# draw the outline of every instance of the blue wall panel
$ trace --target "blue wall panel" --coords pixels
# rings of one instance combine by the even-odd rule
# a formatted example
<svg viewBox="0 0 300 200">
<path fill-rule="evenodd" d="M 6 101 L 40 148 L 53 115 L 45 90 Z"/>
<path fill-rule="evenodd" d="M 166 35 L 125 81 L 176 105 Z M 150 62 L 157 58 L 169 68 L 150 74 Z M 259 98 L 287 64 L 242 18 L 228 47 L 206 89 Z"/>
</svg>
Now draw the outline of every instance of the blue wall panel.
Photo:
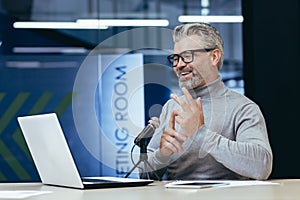
<svg viewBox="0 0 300 200">
<path fill-rule="evenodd" d="M 0 66 L 0 181 L 12 182 L 19 181 L 38 181 L 39 177 L 31 158 L 16 120 L 17 116 L 54 112 L 58 114 L 60 120 L 68 142 L 80 172 L 83 176 L 92 175 L 99 175 L 100 171 L 100 163 L 92 157 L 82 144 L 76 132 L 72 115 L 72 92 L 74 79 L 78 69 L 78 65 L 60 67 L 59 65 L 66 60 L 76 61 L 79 65 L 84 57 L 77 56 L 72 57 L 54 56 L 29 56 L 23 57 L 1 56 Z M 51 67 L 44 66 L 52 62 Z M 54 67 L 55 63 L 57 63 L 57 67 Z"/>
</svg>

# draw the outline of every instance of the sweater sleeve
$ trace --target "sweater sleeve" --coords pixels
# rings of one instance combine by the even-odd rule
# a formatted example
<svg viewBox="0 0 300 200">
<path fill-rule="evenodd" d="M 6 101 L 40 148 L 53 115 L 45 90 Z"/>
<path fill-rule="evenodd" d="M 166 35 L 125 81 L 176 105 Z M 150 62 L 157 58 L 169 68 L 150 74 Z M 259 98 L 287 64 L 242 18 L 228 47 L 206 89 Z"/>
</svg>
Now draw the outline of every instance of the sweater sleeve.
<svg viewBox="0 0 300 200">
<path fill-rule="evenodd" d="M 235 119 L 235 132 L 236 136 L 234 140 L 226 138 L 219 133 L 211 131 L 204 124 L 197 132 L 191 140 L 200 144 L 199 157 L 202 157 L 209 154 L 215 158 L 217 162 L 219 162 L 232 171 L 245 177 L 259 180 L 263 180 L 268 178 L 271 172 L 272 168 L 273 155 L 269 144 L 265 122 L 262 114 L 257 105 L 249 104 L 243 107 L 241 111 L 236 114 Z"/>
</svg>

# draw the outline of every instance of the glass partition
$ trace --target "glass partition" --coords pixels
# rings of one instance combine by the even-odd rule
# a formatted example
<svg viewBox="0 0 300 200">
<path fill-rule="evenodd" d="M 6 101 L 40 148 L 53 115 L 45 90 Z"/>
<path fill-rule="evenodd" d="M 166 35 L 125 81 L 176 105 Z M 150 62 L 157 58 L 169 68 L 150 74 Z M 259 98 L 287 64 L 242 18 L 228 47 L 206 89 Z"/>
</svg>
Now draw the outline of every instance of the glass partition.
<svg viewBox="0 0 300 200">
<path fill-rule="evenodd" d="M 53 112 L 57 113 L 79 170 L 83 176 L 112 174 L 119 176 L 123 176 L 130 165 L 123 166 L 122 162 L 131 163 L 129 153 L 132 144 L 126 143 L 119 144 L 118 149 L 125 151 L 114 160 L 104 161 L 98 158 L 104 153 L 101 149 L 101 137 L 95 138 L 93 133 L 85 133 L 88 140 L 95 142 L 93 147 L 87 147 L 78 130 L 74 116 L 74 99 L 78 94 L 74 89 L 76 79 L 90 56 L 135 54 L 142 55 L 143 78 L 144 84 L 137 86 L 143 89 L 144 95 L 144 101 L 138 105 L 144 105 L 144 112 L 143 125 L 147 122 L 151 116 L 158 116 L 163 105 L 169 98 L 170 91 L 179 92 L 177 80 L 168 64 L 166 57 L 172 51 L 173 45 L 171 34 L 173 28 L 182 23 L 202 21 L 207 21 L 218 28 L 222 35 L 225 45 L 225 53 L 224 64 L 220 73 L 227 86 L 243 94 L 243 62 L 241 0 L 193 0 L 189 1 L 159 0 L 63 0 L 21 0 L 0 0 L 0 7 L 0 112 L 0 182 L 29 181 L 40 180 L 16 120 L 18 116 Z M 94 79 L 99 82 L 102 76 L 99 66 L 102 61 L 97 57 L 89 66 L 97 69 Z M 93 103 L 94 115 L 101 116 L 101 102 L 97 97 L 100 93 L 95 92 L 92 97 L 96 99 Z M 75 105 L 83 111 L 88 106 L 86 102 L 80 102 Z M 97 84 L 98 90 L 109 86 Z M 92 77 L 85 77 L 87 82 L 91 81 Z M 113 66 L 114 60 L 110 60 L 108 64 Z M 109 160 L 109 151 L 105 158 Z M 99 155 L 95 155 L 95 151 L 99 151 Z M 88 115 L 85 120 L 91 120 Z M 138 126 L 140 131 L 144 126 Z M 110 101 L 108 106 L 114 105 Z M 130 135 L 134 137 L 138 132 Z M 123 74 L 122 67 L 119 72 Z M 118 161 L 118 169 L 115 165 Z"/>
</svg>

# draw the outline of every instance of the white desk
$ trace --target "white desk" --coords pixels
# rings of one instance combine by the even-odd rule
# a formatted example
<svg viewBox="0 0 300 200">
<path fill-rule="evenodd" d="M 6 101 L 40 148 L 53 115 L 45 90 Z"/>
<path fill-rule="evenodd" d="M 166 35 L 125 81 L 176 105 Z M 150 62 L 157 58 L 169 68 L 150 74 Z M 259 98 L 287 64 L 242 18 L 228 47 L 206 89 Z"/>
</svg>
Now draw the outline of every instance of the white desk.
<svg viewBox="0 0 300 200">
<path fill-rule="evenodd" d="M 245 199 L 262 200 L 286 200 L 284 199 L 293 200 L 300 200 L 300 179 L 287 179 L 285 180 L 273 180 L 272 182 L 280 183 L 280 185 L 248 186 L 238 187 L 218 188 L 196 189 L 166 189 L 163 182 L 156 182 L 147 186 L 139 187 L 122 188 L 102 189 L 97 189 L 83 190 L 51 186 L 43 185 L 39 183 L 0 183 L 0 191 L 11 190 L 24 190 L 47 191 L 51 191 L 51 193 L 30 197 L 25 200 L 39 200 L 37 199 L 50 200 L 102 200 L 100 199 L 109 200 L 123 200 L 121 199 L 130 200 L 192 200 L 197 199 L 210 200 L 216 199 L 241 200 Z"/>
</svg>

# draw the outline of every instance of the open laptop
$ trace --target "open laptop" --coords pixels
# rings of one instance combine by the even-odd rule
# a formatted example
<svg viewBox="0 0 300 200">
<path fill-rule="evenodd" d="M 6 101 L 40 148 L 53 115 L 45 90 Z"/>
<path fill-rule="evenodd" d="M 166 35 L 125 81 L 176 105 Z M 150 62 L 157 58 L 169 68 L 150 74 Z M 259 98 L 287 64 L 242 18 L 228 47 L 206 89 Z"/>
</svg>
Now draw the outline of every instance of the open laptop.
<svg viewBox="0 0 300 200">
<path fill-rule="evenodd" d="M 56 113 L 48 113 L 50 114 L 45 114 L 26 116 L 18 117 L 17 119 L 20 126 L 38 172 L 43 184 L 61 186 L 84 189 L 99 188 L 127 187 L 138 186 L 143 186 L 152 183 L 154 180 L 128 178 L 106 177 L 81 177 L 76 166 L 64 135 L 58 119 Z"/>
</svg>

